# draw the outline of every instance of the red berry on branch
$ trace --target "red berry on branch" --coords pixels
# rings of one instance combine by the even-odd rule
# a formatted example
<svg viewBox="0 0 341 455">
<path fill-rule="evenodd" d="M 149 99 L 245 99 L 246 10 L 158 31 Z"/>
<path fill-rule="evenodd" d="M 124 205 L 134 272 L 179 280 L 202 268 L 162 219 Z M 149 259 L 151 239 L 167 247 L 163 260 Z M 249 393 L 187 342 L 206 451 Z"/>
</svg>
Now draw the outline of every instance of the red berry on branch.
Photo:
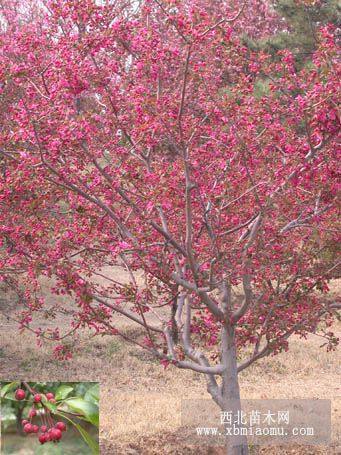
<svg viewBox="0 0 341 455">
<path fill-rule="evenodd" d="M 40 429 L 42 433 L 46 433 L 47 431 L 47 426 L 46 425 L 42 425 Z"/>
<path fill-rule="evenodd" d="M 15 393 L 15 397 L 17 400 L 21 400 L 25 399 L 26 394 L 24 390 L 22 389 L 17 389 Z"/>
<path fill-rule="evenodd" d="M 28 423 L 30 422 L 27 420 L 22 420 L 22 426 L 24 426 Z"/>
<path fill-rule="evenodd" d="M 54 399 L 54 394 L 50 392 L 48 393 L 46 393 L 46 398 L 49 400 Z"/>
<path fill-rule="evenodd" d="M 39 394 L 35 394 L 34 397 L 34 402 L 37 403 L 41 402 L 41 395 Z"/>
<path fill-rule="evenodd" d="M 33 425 L 32 425 L 29 423 L 27 423 L 24 427 L 23 429 L 25 433 L 31 433 L 33 429 Z"/>
<path fill-rule="evenodd" d="M 38 441 L 42 444 L 46 443 L 48 440 L 46 436 L 48 435 L 44 434 L 41 434 L 38 439 L 40 440 Z"/>
<path fill-rule="evenodd" d="M 49 403 L 55 404 L 56 402 L 57 401 L 53 398 L 52 398 L 48 400 L 51 402 Z"/>
<path fill-rule="evenodd" d="M 66 431 L 67 428 L 64 422 L 57 422 L 55 426 L 55 428 L 59 429 L 61 431 Z"/>
<path fill-rule="evenodd" d="M 38 433 L 39 429 L 39 426 L 37 425 L 33 425 L 32 428 L 32 432 L 34 433 Z"/>
<path fill-rule="evenodd" d="M 56 441 L 61 439 L 62 435 L 62 433 L 59 429 L 55 428 L 54 427 L 51 431 L 50 436 L 51 434 L 51 439 Z"/>
<path fill-rule="evenodd" d="M 37 413 L 35 409 L 33 408 L 32 407 L 29 413 L 29 418 L 35 417 Z"/>
</svg>

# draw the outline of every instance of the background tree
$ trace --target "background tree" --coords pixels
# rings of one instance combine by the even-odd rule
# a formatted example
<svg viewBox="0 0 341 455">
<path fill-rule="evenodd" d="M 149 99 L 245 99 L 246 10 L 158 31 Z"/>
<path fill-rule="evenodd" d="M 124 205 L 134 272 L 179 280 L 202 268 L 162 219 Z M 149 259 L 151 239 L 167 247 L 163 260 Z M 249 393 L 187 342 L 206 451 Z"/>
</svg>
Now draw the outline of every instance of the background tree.
<svg viewBox="0 0 341 455">
<path fill-rule="evenodd" d="M 55 311 L 63 311 L 57 295 L 69 294 L 74 302 L 70 334 L 87 326 L 99 335 L 117 335 L 151 352 L 164 364 L 205 374 L 210 395 L 224 411 L 240 400 L 238 373 L 263 357 L 288 349 L 288 338 L 293 334 L 305 335 L 321 327 L 330 349 L 338 342 L 329 328 L 339 304 L 318 297 L 328 291 L 328 282 L 340 263 L 334 258 L 318 256 L 328 243 L 337 241 L 337 138 L 339 124 L 336 100 L 339 78 L 333 27 L 324 27 L 319 33 L 318 45 L 310 67 L 296 68 L 293 54 L 282 50 L 277 60 L 261 51 L 248 49 L 240 40 L 236 29 L 243 24 L 243 6 L 232 15 L 225 2 L 218 11 L 205 1 L 180 1 L 98 4 L 70 1 L 46 2 L 36 18 L 22 28 L 17 17 L 10 17 L 1 35 L 2 47 L 0 66 L 6 109 L 2 109 L 1 154 L 6 165 L 1 184 L 2 277 L 16 281 L 18 289 L 24 289 L 25 307 L 20 316 L 21 327 L 28 328 L 35 313 L 45 311 L 44 295 L 40 292 L 40 277 L 54 278 Z M 58 327 L 51 331 L 35 330 L 39 338 L 49 337 L 56 341 L 55 354 L 62 359 L 70 355 Z M 116 314 L 129 318 L 144 330 L 144 336 L 129 337 L 115 326 Z M 228 440 L 228 453 L 248 453 L 245 440 Z M 267 91 L 257 94 L 257 84 L 267 78 Z"/>
<path fill-rule="evenodd" d="M 300 0 L 302 1 L 290 0 L 278 0 L 273 2 L 272 6 L 278 17 L 277 21 L 268 21 L 271 25 L 270 29 L 271 33 L 266 36 L 252 36 L 250 33 L 243 31 L 244 42 L 253 49 L 262 49 L 274 55 L 280 50 L 287 49 L 294 53 L 296 63 L 301 66 L 306 63 L 311 61 L 312 54 L 318 46 L 318 42 L 319 38 L 318 31 L 321 27 L 327 24 L 334 24 L 336 35 L 339 35 L 340 19 L 340 8 L 338 2 L 332 0 L 320 1 Z"/>
</svg>

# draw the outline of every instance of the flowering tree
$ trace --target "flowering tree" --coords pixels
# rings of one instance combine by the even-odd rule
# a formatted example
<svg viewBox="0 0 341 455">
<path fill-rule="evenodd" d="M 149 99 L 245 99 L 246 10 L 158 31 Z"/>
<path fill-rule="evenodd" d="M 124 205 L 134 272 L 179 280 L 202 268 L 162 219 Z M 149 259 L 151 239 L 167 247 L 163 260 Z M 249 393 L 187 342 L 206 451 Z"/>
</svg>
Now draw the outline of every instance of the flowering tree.
<svg viewBox="0 0 341 455">
<path fill-rule="evenodd" d="M 339 305 L 317 295 L 328 291 L 328 281 L 340 264 L 322 252 L 337 240 L 337 163 L 336 142 L 339 124 L 335 96 L 340 77 L 336 63 L 336 48 L 331 27 L 321 29 L 318 47 L 311 64 L 298 72 L 291 54 L 282 50 L 276 62 L 264 53 L 252 52 L 240 43 L 236 32 L 243 22 L 244 4 L 229 15 L 209 1 L 161 1 L 98 3 L 87 1 L 45 1 L 41 7 L 26 5 L 22 14 L 32 18 L 24 25 L 20 14 L 5 3 L 0 61 L 2 99 L 0 145 L 2 171 L 0 227 L 2 235 L 0 271 L 2 279 L 19 291 L 26 309 L 20 315 L 22 327 L 28 327 L 35 312 L 44 311 L 44 297 L 39 291 L 39 277 L 46 276 L 55 279 L 56 306 L 59 310 L 58 295 L 67 293 L 75 300 L 71 333 L 86 326 L 100 334 L 118 335 L 153 353 L 162 363 L 205 374 L 210 395 L 223 410 L 240 399 L 237 374 L 259 359 L 288 349 L 288 337 L 315 332 L 322 322 L 329 349 L 337 342 L 329 328 Z M 129 318 L 144 331 L 144 338 L 130 339 L 115 326 L 116 314 Z M 52 334 L 59 358 L 70 356 L 61 340 L 65 336 L 56 328 Z M 228 441 L 230 453 L 247 453 L 246 441 Z M 251 353 L 240 363 L 236 362 L 241 351 Z M 262 94 L 255 92 L 260 80 L 266 87 Z M 37 329 L 38 338 L 49 334 Z"/>
</svg>

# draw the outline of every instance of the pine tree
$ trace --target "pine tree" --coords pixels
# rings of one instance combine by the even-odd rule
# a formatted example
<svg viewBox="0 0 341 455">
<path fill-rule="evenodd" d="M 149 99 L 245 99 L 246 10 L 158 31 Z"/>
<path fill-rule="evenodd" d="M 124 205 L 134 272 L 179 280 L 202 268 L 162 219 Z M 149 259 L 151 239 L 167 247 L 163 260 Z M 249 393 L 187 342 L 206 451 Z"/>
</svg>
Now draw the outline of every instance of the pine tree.
<svg viewBox="0 0 341 455">
<path fill-rule="evenodd" d="M 275 55 L 279 50 L 288 49 L 295 53 L 297 65 L 302 66 L 309 59 L 311 54 L 316 48 L 318 41 L 318 28 L 327 23 L 335 24 L 336 28 L 336 33 L 340 33 L 341 16 L 340 13 L 341 9 L 337 0 L 324 0 L 316 2 L 309 0 L 302 1 L 292 0 L 278 0 L 274 2 L 273 6 L 277 13 L 283 20 L 283 28 L 275 33 L 271 36 L 258 40 L 254 40 L 244 34 L 243 40 L 252 50 L 264 50 Z"/>
</svg>

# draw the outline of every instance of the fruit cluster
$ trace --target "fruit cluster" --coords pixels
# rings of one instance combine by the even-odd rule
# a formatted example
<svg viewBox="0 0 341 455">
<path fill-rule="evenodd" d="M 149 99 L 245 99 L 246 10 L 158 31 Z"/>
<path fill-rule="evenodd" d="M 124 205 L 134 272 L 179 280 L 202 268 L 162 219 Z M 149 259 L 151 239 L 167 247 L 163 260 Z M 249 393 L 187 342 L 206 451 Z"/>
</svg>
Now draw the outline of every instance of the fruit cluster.
<svg viewBox="0 0 341 455">
<path fill-rule="evenodd" d="M 64 422 L 57 422 L 55 423 L 48 407 L 44 405 L 42 398 L 42 394 L 36 393 L 30 388 L 29 392 L 33 395 L 33 405 L 28 414 L 28 420 L 26 419 L 22 420 L 23 431 L 27 434 L 34 433 L 38 435 L 39 442 L 43 444 L 50 441 L 53 442 L 57 442 L 61 440 L 62 436 L 62 432 L 66 431 L 67 428 Z M 26 399 L 26 394 L 25 390 L 18 388 L 15 393 L 15 398 L 20 401 Z M 56 403 L 56 401 L 53 393 L 49 392 L 44 395 L 47 400 L 52 403 Z M 35 417 L 39 417 L 41 421 L 41 425 L 33 424 L 32 421 Z"/>
<path fill-rule="evenodd" d="M 23 420 L 22 422 L 24 433 L 40 433 L 38 437 L 40 443 L 43 444 L 50 441 L 59 441 L 62 437 L 62 432 L 66 430 L 66 425 L 62 422 L 58 422 L 54 424 L 54 426 L 49 428 L 47 425 L 42 425 L 40 426 L 31 424 L 28 420 Z"/>
</svg>

